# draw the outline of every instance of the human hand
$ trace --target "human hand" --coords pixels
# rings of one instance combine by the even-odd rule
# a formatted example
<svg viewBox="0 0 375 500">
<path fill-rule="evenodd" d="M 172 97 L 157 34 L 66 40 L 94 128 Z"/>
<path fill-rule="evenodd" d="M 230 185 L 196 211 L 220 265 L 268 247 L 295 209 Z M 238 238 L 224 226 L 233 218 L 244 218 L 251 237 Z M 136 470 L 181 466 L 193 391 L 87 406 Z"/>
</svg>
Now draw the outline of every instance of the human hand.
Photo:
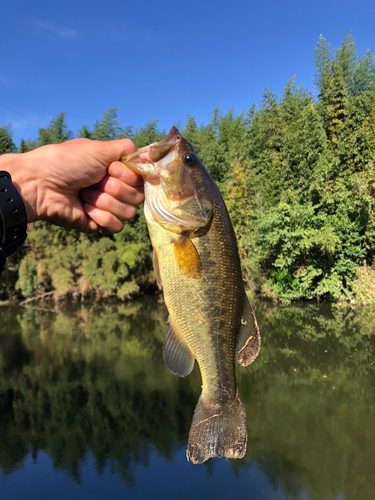
<svg viewBox="0 0 375 500">
<path fill-rule="evenodd" d="M 77 229 L 83 232 L 91 231 L 112 234 L 122 230 L 124 221 L 134 217 L 136 211 L 135 207 L 143 202 L 144 198 L 142 177 L 127 169 L 118 159 L 137 150 L 130 139 L 123 139 L 105 142 L 82 139 L 75 139 L 61 144 L 44 146 L 30 152 L 16 155 L 9 154 L 0 157 L 0 170 L 6 170 L 11 174 L 13 183 L 20 193 L 26 206 L 28 221 L 45 220 L 57 225 Z"/>
</svg>

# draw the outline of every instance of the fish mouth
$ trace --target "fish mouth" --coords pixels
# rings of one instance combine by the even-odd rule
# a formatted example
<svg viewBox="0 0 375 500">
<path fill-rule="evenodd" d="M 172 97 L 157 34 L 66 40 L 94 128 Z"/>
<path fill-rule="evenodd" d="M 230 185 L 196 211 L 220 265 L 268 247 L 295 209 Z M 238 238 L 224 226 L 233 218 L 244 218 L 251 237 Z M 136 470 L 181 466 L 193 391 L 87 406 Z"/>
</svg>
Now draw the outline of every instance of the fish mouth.
<svg viewBox="0 0 375 500">
<path fill-rule="evenodd" d="M 168 135 L 161 140 L 143 148 L 131 154 L 121 158 L 122 163 L 130 169 L 143 177 L 145 184 L 146 205 L 154 218 L 158 223 L 172 231 L 180 232 L 182 230 L 194 230 L 207 224 L 212 211 L 212 207 L 205 209 L 199 201 L 196 190 L 184 163 L 183 157 L 188 153 L 195 152 L 191 145 L 182 137 L 176 127 L 172 127 Z"/>
<path fill-rule="evenodd" d="M 120 161 L 132 171 L 141 175 L 144 179 L 144 180 L 153 184 L 158 182 L 160 178 L 158 171 L 165 166 L 162 160 L 165 159 L 174 151 L 179 152 L 182 137 L 177 128 L 173 126 L 168 135 L 164 137 L 161 141 L 154 143 L 126 156 L 121 157 Z M 156 163 L 158 163 L 158 167 L 156 168 Z"/>
<path fill-rule="evenodd" d="M 170 153 L 172 149 L 177 148 L 178 150 L 178 145 L 182 138 L 176 127 L 173 126 L 170 131 L 168 135 L 166 136 L 160 141 L 149 146 L 150 150 L 149 151 L 149 157 L 152 162 L 158 162 L 164 158 Z"/>
</svg>

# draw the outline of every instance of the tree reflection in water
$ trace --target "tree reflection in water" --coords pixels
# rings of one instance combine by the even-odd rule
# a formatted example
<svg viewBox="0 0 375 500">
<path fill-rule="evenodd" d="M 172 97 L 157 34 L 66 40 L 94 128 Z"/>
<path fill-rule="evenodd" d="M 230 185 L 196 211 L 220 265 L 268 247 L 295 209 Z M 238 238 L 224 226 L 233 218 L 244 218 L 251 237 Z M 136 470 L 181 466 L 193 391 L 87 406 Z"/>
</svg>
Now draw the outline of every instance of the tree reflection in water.
<svg viewBox="0 0 375 500">
<path fill-rule="evenodd" d="M 147 297 L 142 300 L 127 304 L 58 305 L 59 313 L 10 308 L 0 308 L 0 468 L 6 476 L 21 466 L 29 453 L 36 458 L 40 450 L 48 452 L 55 467 L 67 471 L 77 483 L 88 451 L 92 454 L 98 475 L 108 466 L 130 486 L 134 484 L 134 472 L 137 464 L 148 465 L 152 450 L 171 462 L 176 451 L 186 446 L 193 411 L 200 392 L 200 376 L 197 366 L 189 377 L 182 379 L 169 373 L 162 362 L 162 346 L 165 330 L 166 309 L 157 297 Z M 249 437 L 246 459 L 229 462 L 238 477 L 254 463 L 263 470 L 275 488 L 282 489 L 286 498 L 294 499 L 304 490 L 310 499 L 335 498 L 342 492 L 346 499 L 375 498 L 375 425 L 375 381 L 373 359 L 375 343 L 375 310 L 336 309 L 328 305 L 306 305 L 279 307 L 259 301 L 256 311 L 262 334 L 262 349 L 259 358 L 250 368 L 238 368 L 238 386 L 246 409 Z M 214 467 L 215 461 L 208 461 L 208 472 Z"/>
</svg>

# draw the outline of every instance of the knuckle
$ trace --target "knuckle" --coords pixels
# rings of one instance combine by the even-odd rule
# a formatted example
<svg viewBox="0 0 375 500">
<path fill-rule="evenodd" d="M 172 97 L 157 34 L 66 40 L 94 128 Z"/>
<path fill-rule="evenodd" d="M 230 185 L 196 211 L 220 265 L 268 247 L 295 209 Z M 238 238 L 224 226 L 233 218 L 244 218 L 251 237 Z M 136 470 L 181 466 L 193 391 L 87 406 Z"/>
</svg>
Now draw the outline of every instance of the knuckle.
<svg viewBox="0 0 375 500">
<path fill-rule="evenodd" d="M 103 227 L 109 227 L 114 217 L 111 213 L 105 211 L 101 211 L 99 217 L 99 225 Z"/>
<path fill-rule="evenodd" d="M 111 195 L 116 198 L 120 200 L 124 193 L 124 183 L 121 182 L 116 179 L 112 179 L 110 187 Z"/>
<path fill-rule="evenodd" d="M 132 206 L 128 206 L 126 210 L 125 216 L 125 220 L 129 220 L 135 217 L 136 213 L 136 207 Z"/>
<path fill-rule="evenodd" d="M 127 138 L 125 139 L 124 140 L 124 144 L 126 148 L 126 150 L 132 152 L 137 150 L 137 149 L 135 145 L 131 139 Z"/>
<path fill-rule="evenodd" d="M 122 221 L 118 220 L 117 221 L 115 228 L 114 226 L 113 233 L 118 233 L 122 231 L 124 227 L 124 223 Z"/>
</svg>

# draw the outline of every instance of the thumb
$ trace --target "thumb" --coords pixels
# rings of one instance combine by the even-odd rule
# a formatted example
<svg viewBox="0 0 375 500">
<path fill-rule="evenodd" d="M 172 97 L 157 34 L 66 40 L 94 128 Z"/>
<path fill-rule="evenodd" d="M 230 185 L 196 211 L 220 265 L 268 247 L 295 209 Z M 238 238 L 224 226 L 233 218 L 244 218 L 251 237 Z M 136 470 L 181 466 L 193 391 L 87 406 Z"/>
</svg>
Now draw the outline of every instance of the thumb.
<svg viewBox="0 0 375 500">
<path fill-rule="evenodd" d="M 118 160 L 123 156 L 135 152 L 137 149 L 133 142 L 129 139 L 119 139 L 110 141 L 101 142 L 106 161 L 109 163 Z M 99 140 L 94 142 L 100 142 Z"/>
</svg>

